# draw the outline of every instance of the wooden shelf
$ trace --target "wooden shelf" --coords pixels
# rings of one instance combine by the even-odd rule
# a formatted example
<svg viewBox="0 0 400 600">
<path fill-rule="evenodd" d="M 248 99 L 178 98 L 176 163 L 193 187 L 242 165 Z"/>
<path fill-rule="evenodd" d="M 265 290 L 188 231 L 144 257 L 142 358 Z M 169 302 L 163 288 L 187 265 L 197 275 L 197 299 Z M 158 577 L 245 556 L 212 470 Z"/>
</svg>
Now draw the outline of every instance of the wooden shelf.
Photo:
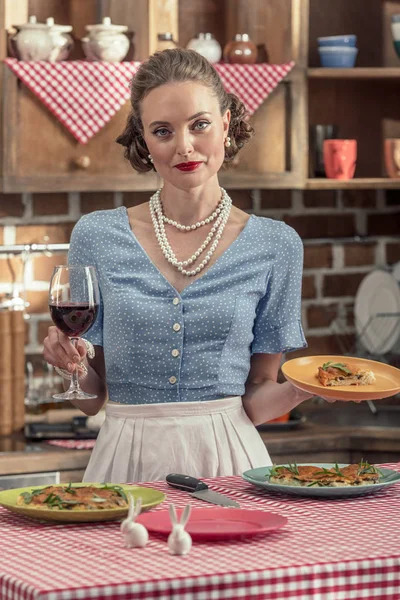
<svg viewBox="0 0 400 600">
<path fill-rule="evenodd" d="M 305 189 L 318 190 L 341 189 L 400 189 L 400 179 L 380 178 L 356 178 L 349 180 L 328 179 L 320 178 L 311 178 L 306 181 Z"/>
<path fill-rule="evenodd" d="M 314 79 L 400 79 L 400 68 L 378 68 L 360 67 L 358 68 L 309 68 L 307 72 L 309 78 Z"/>
</svg>

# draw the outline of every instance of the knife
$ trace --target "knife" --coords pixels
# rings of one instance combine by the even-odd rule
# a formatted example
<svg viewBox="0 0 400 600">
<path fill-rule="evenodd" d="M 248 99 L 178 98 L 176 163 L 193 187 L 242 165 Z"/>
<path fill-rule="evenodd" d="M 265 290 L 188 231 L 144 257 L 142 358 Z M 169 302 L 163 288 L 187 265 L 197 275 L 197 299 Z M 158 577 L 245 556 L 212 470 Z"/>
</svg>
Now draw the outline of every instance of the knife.
<svg viewBox="0 0 400 600">
<path fill-rule="evenodd" d="M 206 483 L 193 477 L 181 474 L 171 473 L 166 476 L 166 481 L 171 487 L 188 492 L 193 496 L 201 500 L 222 506 L 240 507 L 239 503 L 222 494 L 216 492 L 209 489 Z"/>
</svg>

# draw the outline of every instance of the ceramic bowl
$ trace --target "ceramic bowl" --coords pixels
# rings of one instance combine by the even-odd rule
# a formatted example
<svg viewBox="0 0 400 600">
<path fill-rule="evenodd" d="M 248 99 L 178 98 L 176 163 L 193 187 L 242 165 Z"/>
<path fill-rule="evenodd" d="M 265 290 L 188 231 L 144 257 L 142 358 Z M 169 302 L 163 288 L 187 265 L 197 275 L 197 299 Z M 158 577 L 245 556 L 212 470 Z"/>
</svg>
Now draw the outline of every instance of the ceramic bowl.
<svg viewBox="0 0 400 600">
<path fill-rule="evenodd" d="M 357 35 L 343 35 L 339 36 L 333 36 L 321 37 L 317 38 L 318 43 L 319 47 L 336 47 L 340 46 L 347 47 L 356 47 L 357 39 Z"/>
<path fill-rule="evenodd" d="M 358 48 L 338 46 L 340 47 L 333 46 L 329 47 L 320 47 L 319 52 L 321 64 L 322 67 L 333 68 L 353 68 L 355 64 L 358 52 Z"/>
</svg>

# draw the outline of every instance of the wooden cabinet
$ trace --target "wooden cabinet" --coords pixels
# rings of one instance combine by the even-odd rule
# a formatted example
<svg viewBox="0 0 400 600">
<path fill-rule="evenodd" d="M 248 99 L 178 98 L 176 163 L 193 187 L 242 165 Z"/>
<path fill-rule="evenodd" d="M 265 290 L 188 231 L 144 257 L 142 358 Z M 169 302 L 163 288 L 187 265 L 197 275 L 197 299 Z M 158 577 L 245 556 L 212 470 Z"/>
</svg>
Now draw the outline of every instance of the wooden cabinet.
<svg viewBox="0 0 400 600">
<path fill-rule="evenodd" d="M 7 56 L 7 32 L 13 23 L 24 21 L 34 13 L 40 22 L 52 15 L 57 23 L 71 23 L 76 41 L 72 59 L 83 58 L 79 40 L 85 34 L 85 24 L 97 22 L 104 16 L 109 15 L 114 23 L 126 23 L 134 43 L 127 60 L 144 60 L 155 50 L 158 31 L 171 31 L 182 47 L 199 31 L 208 31 L 214 34 L 222 46 L 236 33 L 246 31 L 256 44 L 265 44 L 270 63 L 282 63 L 293 60 L 297 66 L 250 118 L 257 134 L 239 155 L 236 164 L 221 172 L 221 184 L 228 188 L 303 188 L 320 189 L 346 187 L 369 188 L 400 188 L 400 179 L 386 178 L 383 160 L 383 140 L 388 137 L 400 137 L 400 104 L 397 99 L 400 77 L 400 61 L 393 48 L 390 24 L 391 15 L 400 11 L 400 1 L 330 0 L 145 0 L 64 0 L 0 0 L 0 50 L 2 58 Z M 124 126 L 130 103 L 120 110 L 104 128 L 85 145 L 79 144 L 33 94 L 3 64 L 2 114 L 1 190 L 6 192 L 94 190 L 153 190 L 161 184 L 156 174 L 139 175 L 123 160 L 123 149 L 114 142 Z M 311 178 L 309 168 L 309 125 L 336 123 L 341 137 L 356 138 L 358 142 L 358 159 L 355 180 L 343 181 Z M 356 69 L 321 69 L 319 63 L 316 37 L 352 33 L 357 34 L 359 51 Z"/>
<path fill-rule="evenodd" d="M 305 70 L 308 17 L 308 0 L 199 0 L 188 2 L 173 0 L 84 0 L 66 0 L 62 3 L 57 0 L 0 0 L 1 50 L 3 58 L 7 55 L 6 30 L 34 13 L 41 22 L 52 15 L 56 23 L 72 23 L 76 42 L 72 58 L 82 58 L 79 40 L 83 35 L 85 24 L 97 22 L 105 15 L 110 16 L 113 22 L 126 24 L 133 36 L 135 60 L 142 60 L 155 50 L 157 32 L 171 30 L 183 47 L 197 31 L 211 31 L 223 46 L 237 32 L 246 31 L 257 44 L 266 44 L 270 62 L 281 63 L 294 60 L 297 66 L 254 114 L 252 121 L 257 134 L 240 155 L 236 164 L 221 173 L 221 183 L 230 188 L 301 187 L 306 177 L 306 121 Z M 112 190 L 151 190 L 159 186 L 160 182 L 155 174 L 138 175 L 123 159 L 121 147 L 114 142 L 123 128 L 129 108 L 129 103 L 114 116 L 110 122 L 85 145 L 79 144 L 38 99 L 3 64 L 2 115 L 2 191 L 10 192 L 33 191 Z M 127 58 L 132 61 L 132 52 Z"/>
<path fill-rule="evenodd" d="M 391 28 L 391 14 L 400 13 L 400 2 L 392 0 L 384 0 L 377 2 L 334 0 L 310 0 L 308 75 L 309 125 L 334 123 L 339 127 L 339 138 L 355 138 L 359 144 L 355 179 L 342 182 L 335 180 L 309 179 L 305 186 L 313 189 L 340 188 L 396 188 L 400 187 L 400 180 L 386 178 L 383 147 L 385 137 L 400 137 L 400 59 L 396 54 L 393 46 Z M 355 69 L 320 69 L 316 37 L 340 34 L 356 34 L 359 51 Z"/>
</svg>

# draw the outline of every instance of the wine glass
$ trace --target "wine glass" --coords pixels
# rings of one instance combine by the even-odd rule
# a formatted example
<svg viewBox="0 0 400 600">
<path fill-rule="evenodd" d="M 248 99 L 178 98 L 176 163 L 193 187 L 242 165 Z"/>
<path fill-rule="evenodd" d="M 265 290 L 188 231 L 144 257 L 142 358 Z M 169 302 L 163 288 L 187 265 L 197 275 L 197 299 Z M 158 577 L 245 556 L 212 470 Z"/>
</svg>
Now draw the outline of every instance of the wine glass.
<svg viewBox="0 0 400 600">
<path fill-rule="evenodd" d="M 71 339 L 72 344 L 76 347 L 79 337 L 86 333 L 95 322 L 99 307 L 99 299 L 100 295 L 96 270 L 94 266 L 72 265 L 61 265 L 54 268 L 49 291 L 49 308 L 51 317 L 56 327 Z M 53 395 L 53 398 L 61 400 L 83 400 L 96 398 L 96 395 L 86 393 L 81 389 L 78 379 L 78 371 L 76 367 L 72 374 L 70 386 L 66 392 Z"/>
</svg>

